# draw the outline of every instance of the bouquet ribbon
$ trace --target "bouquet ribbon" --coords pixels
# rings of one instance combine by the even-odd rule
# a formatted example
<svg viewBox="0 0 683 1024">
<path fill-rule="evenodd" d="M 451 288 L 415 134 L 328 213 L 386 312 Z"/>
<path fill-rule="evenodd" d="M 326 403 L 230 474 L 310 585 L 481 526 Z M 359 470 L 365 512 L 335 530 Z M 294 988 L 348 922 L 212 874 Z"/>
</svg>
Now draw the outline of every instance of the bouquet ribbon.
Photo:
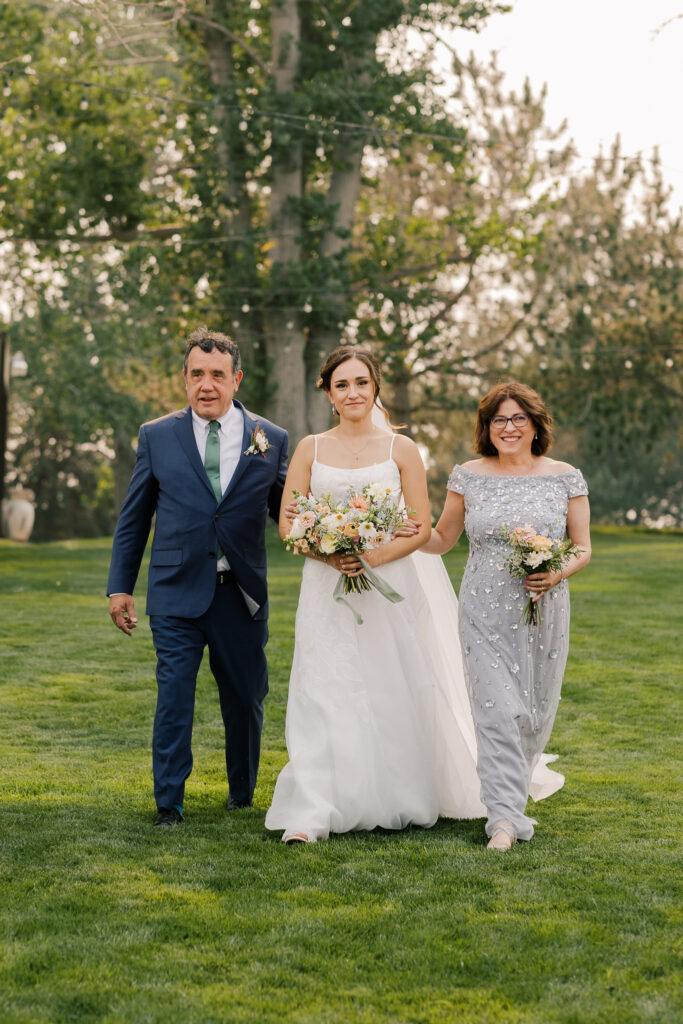
<svg viewBox="0 0 683 1024">
<path fill-rule="evenodd" d="M 360 555 L 356 555 L 364 568 L 365 574 L 370 582 L 380 594 L 393 603 L 401 602 L 405 598 L 395 590 L 378 575 L 374 571 Z M 341 573 L 333 593 L 334 600 L 347 606 L 354 617 L 358 625 L 363 624 L 363 618 L 347 599 L 344 595 L 345 576 Z"/>
</svg>

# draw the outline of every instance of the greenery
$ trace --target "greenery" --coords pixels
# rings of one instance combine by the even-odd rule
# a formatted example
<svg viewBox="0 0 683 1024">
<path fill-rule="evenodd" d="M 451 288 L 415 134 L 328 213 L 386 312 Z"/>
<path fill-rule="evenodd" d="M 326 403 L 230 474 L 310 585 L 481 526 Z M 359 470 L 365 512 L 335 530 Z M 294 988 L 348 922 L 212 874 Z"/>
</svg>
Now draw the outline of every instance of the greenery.
<svg viewBox="0 0 683 1024">
<path fill-rule="evenodd" d="M 551 745 L 567 778 L 564 790 L 536 809 L 540 822 L 535 839 L 501 855 L 485 852 L 482 821 L 440 821 L 433 829 L 339 835 L 315 846 L 289 848 L 262 826 L 277 773 L 285 760 L 283 729 L 300 564 L 270 536 L 271 678 L 256 808 L 228 815 L 218 698 L 206 666 L 200 676 L 194 737 L 195 766 L 186 795 L 186 823 L 171 831 L 153 830 L 150 761 L 154 657 L 146 618 L 129 641 L 108 620 L 104 591 L 109 544 L 101 539 L 20 547 L 0 540 L 0 639 L 2 799 L 0 803 L 0 1019 L 4 1024 L 82 1022 L 369 1024 L 637 1024 L 677 1019 L 674 932 L 680 913 L 675 884 L 679 789 L 675 778 L 678 657 L 672 611 L 681 607 L 682 536 L 614 528 L 597 530 L 590 568 L 572 581 L 572 641 L 562 703 Z M 465 552 L 460 548 L 446 560 L 454 582 L 460 579 Z"/>
<path fill-rule="evenodd" d="M 44 0 L 0 5 L 0 59 L 6 103 L 0 114 L 0 255 L 0 306 L 14 350 L 24 351 L 30 373 L 12 386 L 7 484 L 32 490 L 37 506 L 35 541 L 111 533 L 129 479 L 139 423 L 185 404 L 180 367 L 187 329 L 201 321 L 230 332 L 241 345 L 246 371 L 241 393 L 247 404 L 289 429 L 292 440 L 329 427 L 329 406 L 314 386 L 322 355 L 343 339 L 371 345 L 385 370 L 385 400 L 395 419 L 430 451 L 432 481 L 441 480 L 454 453 L 465 456 L 476 402 L 495 380 L 512 375 L 534 384 L 546 398 L 559 426 L 557 456 L 580 465 L 595 485 L 594 513 L 601 521 L 679 526 L 683 521 L 683 450 L 678 419 L 683 311 L 683 220 L 674 211 L 658 155 L 623 153 L 618 143 L 588 162 L 578 160 L 565 125 L 547 125 L 544 90 L 510 90 L 494 60 L 482 64 L 453 50 L 454 28 L 477 31 L 492 13 L 511 7 L 491 0 L 308 0 L 97 0 Z"/>
</svg>

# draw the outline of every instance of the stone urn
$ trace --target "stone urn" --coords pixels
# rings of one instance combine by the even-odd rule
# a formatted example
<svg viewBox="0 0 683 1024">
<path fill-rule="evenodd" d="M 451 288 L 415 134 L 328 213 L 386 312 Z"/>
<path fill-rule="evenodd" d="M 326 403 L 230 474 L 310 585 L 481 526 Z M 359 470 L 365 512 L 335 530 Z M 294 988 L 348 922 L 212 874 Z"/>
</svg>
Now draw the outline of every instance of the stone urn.
<svg viewBox="0 0 683 1024">
<path fill-rule="evenodd" d="M 27 542 L 33 529 L 35 517 L 34 505 L 23 492 L 15 492 L 7 499 L 3 500 L 1 512 L 3 536 L 12 540 L 20 542 Z"/>
</svg>

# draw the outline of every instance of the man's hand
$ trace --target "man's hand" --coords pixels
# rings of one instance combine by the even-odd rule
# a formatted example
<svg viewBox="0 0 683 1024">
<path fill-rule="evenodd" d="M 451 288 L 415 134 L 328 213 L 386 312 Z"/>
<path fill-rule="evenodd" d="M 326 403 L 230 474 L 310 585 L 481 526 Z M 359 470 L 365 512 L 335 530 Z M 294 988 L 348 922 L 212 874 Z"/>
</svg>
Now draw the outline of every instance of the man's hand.
<svg viewBox="0 0 683 1024">
<path fill-rule="evenodd" d="M 132 631 L 136 626 L 138 621 L 135 614 L 134 601 L 132 595 L 122 594 L 117 594 L 110 598 L 109 613 L 112 620 L 117 627 L 127 635 L 131 635 Z"/>
</svg>

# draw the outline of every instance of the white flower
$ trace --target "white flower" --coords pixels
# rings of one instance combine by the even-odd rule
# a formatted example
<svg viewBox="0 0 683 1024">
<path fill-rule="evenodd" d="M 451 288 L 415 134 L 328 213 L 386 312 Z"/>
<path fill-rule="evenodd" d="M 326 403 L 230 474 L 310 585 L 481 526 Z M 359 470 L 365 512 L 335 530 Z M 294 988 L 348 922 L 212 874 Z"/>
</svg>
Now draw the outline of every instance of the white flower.
<svg viewBox="0 0 683 1024">
<path fill-rule="evenodd" d="M 334 533 L 327 533 L 322 537 L 320 544 L 320 549 L 323 554 L 331 554 L 335 552 L 337 545 L 336 539 Z"/>
<path fill-rule="evenodd" d="M 321 524 L 328 532 L 343 527 L 347 521 L 347 517 L 341 512 L 335 512 L 324 516 L 321 520 Z"/>
<path fill-rule="evenodd" d="M 301 517 L 297 517 L 291 524 L 289 535 L 289 539 L 296 540 L 303 538 L 306 532 L 306 526 Z"/>
<path fill-rule="evenodd" d="M 271 446 L 265 433 L 257 423 L 255 428 L 250 435 L 250 445 L 244 452 L 245 455 L 254 455 L 258 454 L 264 456 Z"/>
<path fill-rule="evenodd" d="M 532 568 L 536 568 L 542 564 L 546 560 L 547 552 L 532 552 L 525 556 L 525 560 L 528 566 Z"/>
<path fill-rule="evenodd" d="M 390 489 L 377 483 L 372 483 L 365 488 L 365 493 L 374 500 L 379 501 L 385 498 L 390 491 Z"/>
<path fill-rule="evenodd" d="M 359 537 L 367 542 L 372 540 L 377 536 L 377 531 L 371 522 L 366 521 L 359 524 L 358 529 Z"/>
</svg>

